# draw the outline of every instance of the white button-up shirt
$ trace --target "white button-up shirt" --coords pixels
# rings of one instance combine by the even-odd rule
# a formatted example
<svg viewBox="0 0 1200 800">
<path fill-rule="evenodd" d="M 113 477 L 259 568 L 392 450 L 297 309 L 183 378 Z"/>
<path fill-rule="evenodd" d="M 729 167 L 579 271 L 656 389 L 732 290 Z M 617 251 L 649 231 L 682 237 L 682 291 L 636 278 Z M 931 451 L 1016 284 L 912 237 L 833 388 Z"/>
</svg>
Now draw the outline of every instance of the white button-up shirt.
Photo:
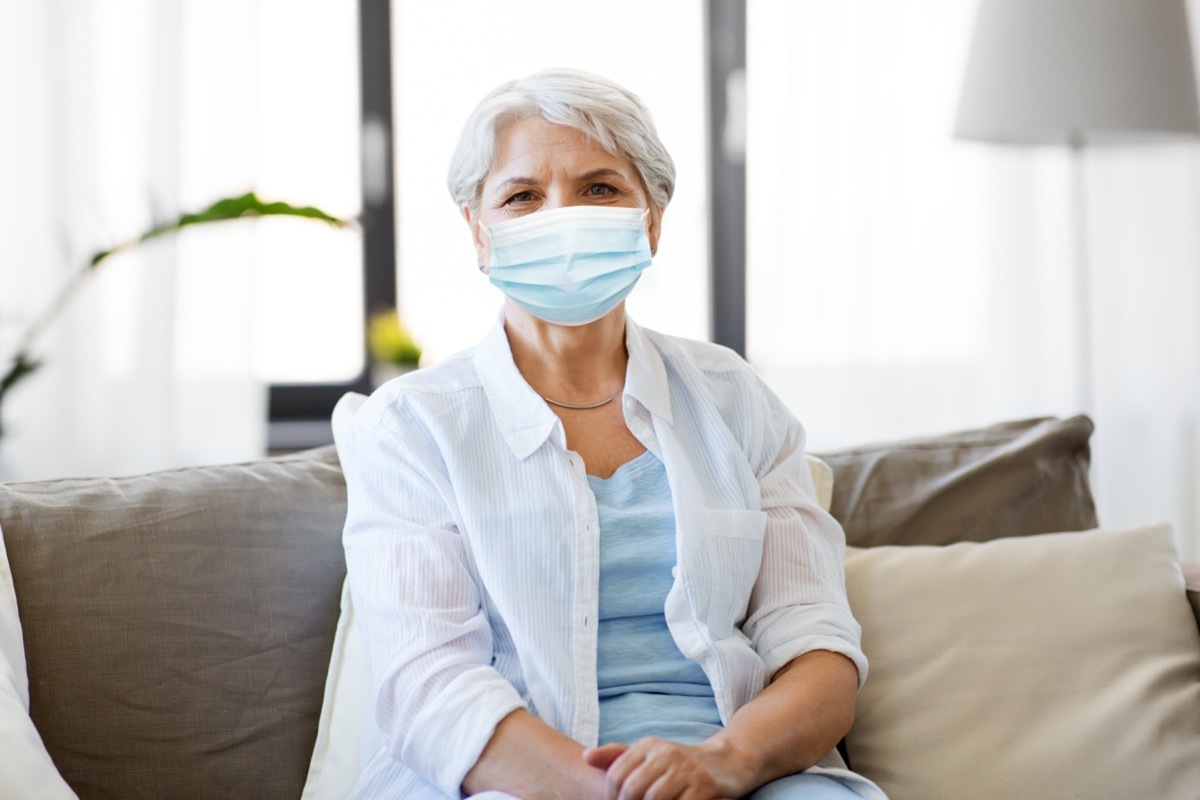
<svg viewBox="0 0 1200 800">
<path fill-rule="evenodd" d="M 584 745 L 596 744 L 599 720 L 596 674 L 599 550 L 598 515 L 581 457 L 568 449 L 560 420 L 525 381 L 515 366 L 501 319 L 479 347 L 390 383 L 374 393 L 339 437 L 339 453 L 349 489 L 344 540 L 351 588 L 376 695 L 363 733 L 363 772 L 355 797 L 431 799 L 460 796 L 460 786 L 504 715 L 523 707 Z M 763 689 L 775 671 L 804 652 L 822 648 L 847 655 L 865 679 L 866 665 L 844 587 L 844 535 L 835 521 L 819 508 L 803 454 L 805 437 L 801 426 L 744 361 L 724 348 L 661 335 L 627 322 L 628 369 L 621 401 L 629 431 L 666 466 L 677 524 L 675 578 L 664 608 L 668 628 L 683 654 L 699 663 L 710 680 L 723 721 Z"/>
</svg>

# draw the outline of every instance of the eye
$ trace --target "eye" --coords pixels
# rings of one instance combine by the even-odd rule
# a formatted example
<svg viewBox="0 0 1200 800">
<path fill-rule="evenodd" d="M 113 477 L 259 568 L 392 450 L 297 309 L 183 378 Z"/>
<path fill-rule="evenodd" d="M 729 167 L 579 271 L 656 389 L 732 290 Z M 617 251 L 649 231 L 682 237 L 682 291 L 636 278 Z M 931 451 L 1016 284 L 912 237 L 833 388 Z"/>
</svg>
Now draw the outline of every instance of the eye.
<svg viewBox="0 0 1200 800">
<path fill-rule="evenodd" d="M 609 184 L 599 183 L 588 185 L 586 192 L 589 196 L 596 197 L 605 197 L 616 193 L 616 189 Z"/>
<path fill-rule="evenodd" d="M 509 197 L 504 204 L 509 205 L 529 202 L 534 199 L 532 191 L 525 190 L 516 193 Z"/>
</svg>

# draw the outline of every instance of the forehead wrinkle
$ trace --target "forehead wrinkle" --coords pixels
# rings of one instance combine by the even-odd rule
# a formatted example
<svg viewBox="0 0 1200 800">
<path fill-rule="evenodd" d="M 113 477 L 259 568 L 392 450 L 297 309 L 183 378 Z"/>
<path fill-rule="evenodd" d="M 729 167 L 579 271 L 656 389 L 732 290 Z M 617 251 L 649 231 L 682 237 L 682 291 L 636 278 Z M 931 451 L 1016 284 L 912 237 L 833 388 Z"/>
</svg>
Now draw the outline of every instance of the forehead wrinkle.
<svg viewBox="0 0 1200 800">
<path fill-rule="evenodd" d="M 512 185 L 540 185 L 541 181 L 537 178 L 525 176 L 514 176 L 508 178 L 497 184 L 497 189 L 502 189 Z"/>
<path fill-rule="evenodd" d="M 525 120 L 507 125 L 499 132 L 494 164 L 482 188 L 486 192 L 503 192 L 514 186 L 542 186 L 547 180 L 553 182 L 565 178 L 574 181 L 590 180 L 608 175 L 641 186 L 636 170 L 628 158 L 611 153 L 589 136 L 575 129 L 543 122 Z M 510 169 L 514 174 L 504 175 Z"/>
</svg>

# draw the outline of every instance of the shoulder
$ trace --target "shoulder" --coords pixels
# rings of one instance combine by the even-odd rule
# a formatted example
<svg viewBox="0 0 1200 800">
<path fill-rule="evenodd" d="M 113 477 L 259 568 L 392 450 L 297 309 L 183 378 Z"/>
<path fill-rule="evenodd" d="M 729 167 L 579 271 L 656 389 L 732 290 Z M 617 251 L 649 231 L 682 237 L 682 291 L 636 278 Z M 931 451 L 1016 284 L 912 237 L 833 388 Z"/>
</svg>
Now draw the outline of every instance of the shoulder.
<svg viewBox="0 0 1200 800">
<path fill-rule="evenodd" d="M 669 335 L 643 327 L 642 332 L 646 339 L 659 353 L 665 362 L 682 364 L 704 372 L 722 373 L 732 371 L 751 371 L 748 363 L 730 348 L 718 344 Z"/>
<path fill-rule="evenodd" d="M 748 401 L 762 402 L 771 399 L 764 383 L 750 364 L 730 348 L 709 342 L 700 341 L 643 330 L 647 340 L 661 356 L 673 389 L 708 394 L 728 405 L 736 407 Z"/>
<path fill-rule="evenodd" d="M 783 401 L 770 388 L 749 362 L 729 348 L 715 344 L 643 330 L 646 341 L 662 356 L 674 408 L 693 414 L 715 414 L 741 445 L 754 464 L 773 456 L 785 440 L 802 430 L 800 424 Z"/>
<path fill-rule="evenodd" d="M 360 432 L 366 430 L 389 430 L 395 433 L 411 434 L 414 428 L 434 426 L 450 417 L 461 418 L 461 414 L 482 402 L 483 392 L 482 383 L 475 365 L 474 348 L 459 353 L 433 366 L 418 369 L 389 381 L 374 391 L 361 406 L 352 423 Z"/>
</svg>

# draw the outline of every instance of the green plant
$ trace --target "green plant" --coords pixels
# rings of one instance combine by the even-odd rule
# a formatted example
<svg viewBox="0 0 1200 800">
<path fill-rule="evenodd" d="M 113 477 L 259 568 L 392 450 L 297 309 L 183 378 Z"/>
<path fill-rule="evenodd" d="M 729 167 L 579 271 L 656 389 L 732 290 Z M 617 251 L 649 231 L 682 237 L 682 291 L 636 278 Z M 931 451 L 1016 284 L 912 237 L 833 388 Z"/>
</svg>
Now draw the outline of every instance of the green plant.
<svg viewBox="0 0 1200 800">
<path fill-rule="evenodd" d="M 0 410 L 7 394 L 15 385 L 36 371 L 43 363 L 32 356 L 33 345 L 46 327 L 62 312 L 89 277 L 94 274 L 99 266 L 113 256 L 153 239 L 197 225 L 250 217 L 273 216 L 286 216 L 308 219 L 338 227 L 347 227 L 356 224 L 354 220 L 339 218 L 312 206 L 297 206 L 282 202 L 264 202 L 253 191 L 240 196 L 221 199 L 199 212 L 183 214 L 177 218 L 158 224 L 134 238 L 92 255 L 83 268 L 72 277 L 40 316 L 27 327 L 18 343 L 9 368 L 0 379 Z M 3 431 L 2 420 L 0 416 L 0 436 Z"/>
<path fill-rule="evenodd" d="M 416 366 L 419 362 L 422 352 L 400 320 L 395 309 L 373 314 L 368 322 L 367 337 L 368 348 L 374 362 L 405 366 Z"/>
</svg>

